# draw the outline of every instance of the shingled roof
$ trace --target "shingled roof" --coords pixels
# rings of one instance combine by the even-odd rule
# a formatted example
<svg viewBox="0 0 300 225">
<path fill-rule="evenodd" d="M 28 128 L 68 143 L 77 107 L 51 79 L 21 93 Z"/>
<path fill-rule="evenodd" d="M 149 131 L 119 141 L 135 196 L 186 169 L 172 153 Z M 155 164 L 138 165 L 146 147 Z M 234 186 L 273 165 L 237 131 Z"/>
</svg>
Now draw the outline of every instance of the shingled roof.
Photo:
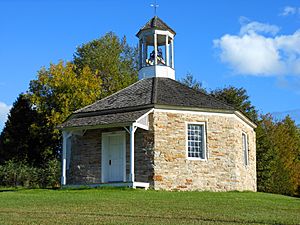
<svg viewBox="0 0 300 225">
<path fill-rule="evenodd" d="M 75 113 L 80 113 L 93 112 L 107 110 L 127 108 L 141 106 L 154 105 L 152 104 L 163 105 L 193 107 L 209 109 L 234 110 L 232 106 L 222 102 L 213 97 L 188 87 L 175 80 L 168 78 L 154 77 L 152 78 L 143 79 L 124 89 L 81 109 L 76 111 Z"/>
<path fill-rule="evenodd" d="M 114 113 L 104 114 L 99 113 L 99 115 L 86 116 L 82 116 L 71 118 L 61 125 L 61 128 L 74 127 L 86 127 L 98 125 L 102 125 L 117 124 L 122 125 L 122 124 L 126 125 L 126 124 L 135 122 L 135 121 L 149 111 L 151 109 L 143 109 L 145 110 L 141 110 L 126 112 L 118 112 Z"/>
<path fill-rule="evenodd" d="M 159 18 L 159 17 L 155 16 L 147 22 L 139 31 L 137 34 L 137 36 L 138 36 L 140 32 L 145 30 L 152 29 L 166 30 L 169 31 L 175 35 L 176 35 L 176 32 L 171 28 L 163 21 Z"/>
<path fill-rule="evenodd" d="M 156 106 L 181 107 L 195 108 L 204 110 L 235 111 L 234 107 L 220 101 L 213 97 L 190 88 L 172 79 L 168 78 L 153 77 L 151 78 L 143 79 L 120 91 L 74 112 L 70 118 L 66 122 L 62 124 L 61 128 L 97 125 L 102 125 L 116 123 L 126 123 L 135 121 L 144 114 Z"/>
</svg>

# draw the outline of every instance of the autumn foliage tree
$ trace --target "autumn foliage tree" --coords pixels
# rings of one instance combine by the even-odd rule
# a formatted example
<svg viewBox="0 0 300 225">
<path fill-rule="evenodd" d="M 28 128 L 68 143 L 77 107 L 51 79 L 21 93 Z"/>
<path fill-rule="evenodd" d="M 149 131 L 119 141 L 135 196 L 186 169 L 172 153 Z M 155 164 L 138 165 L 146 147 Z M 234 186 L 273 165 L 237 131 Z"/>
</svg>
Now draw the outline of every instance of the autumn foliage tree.
<svg viewBox="0 0 300 225">
<path fill-rule="evenodd" d="M 62 61 L 57 64 L 51 64 L 48 69 L 42 68 L 38 73 L 37 79 L 30 82 L 28 96 L 38 112 L 45 114 L 48 124 L 56 126 L 63 122 L 72 112 L 91 103 L 100 98 L 102 90 L 101 87 L 101 82 L 89 68 L 90 67 L 85 67 L 76 72 L 75 73 L 76 66 L 72 63 L 69 62 L 65 63 Z"/>
</svg>

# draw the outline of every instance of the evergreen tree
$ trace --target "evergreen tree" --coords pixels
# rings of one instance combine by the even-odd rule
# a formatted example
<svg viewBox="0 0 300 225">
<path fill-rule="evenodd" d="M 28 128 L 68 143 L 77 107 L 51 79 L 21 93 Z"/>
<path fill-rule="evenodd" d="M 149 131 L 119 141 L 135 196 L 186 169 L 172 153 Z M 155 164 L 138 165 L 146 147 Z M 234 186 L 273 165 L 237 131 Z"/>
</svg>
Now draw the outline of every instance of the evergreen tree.
<svg viewBox="0 0 300 225">
<path fill-rule="evenodd" d="M 206 93 L 207 93 L 207 90 L 203 87 L 202 83 L 196 80 L 191 73 L 187 73 L 185 77 L 179 81 L 181 82 L 181 83 L 189 87 L 201 92 Z"/>
<path fill-rule="evenodd" d="M 21 93 L 14 103 L 12 108 L 10 112 L 4 128 L 0 136 L 0 162 L 1 164 L 9 160 L 24 161 L 24 160 L 33 165 L 41 165 L 45 163 L 48 159 L 55 156 L 51 154 L 49 156 L 49 148 L 55 147 L 55 143 L 52 139 L 51 136 L 46 133 L 48 128 L 44 126 L 45 122 L 44 117 L 40 114 L 38 114 L 36 110 L 32 108 L 32 106 L 28 98 Z M 35 127 L 45 127 L 37 131 Z"/>
<path fill-rule="evenodd" d="M 229 104 L 233 106 L 238 110 L 242 112 L 247 116 L 254 122 L 257 122 L 258 118 L 258 114 L 257 111 L 253 105 L 252 105 L 246 90 L 243 88 L 238 88 L 231 86 L 221 89 L 217 89 L 211 92 L 211 95 L 217 98 L 222 101 L 226 102 Z"/>
</svg>

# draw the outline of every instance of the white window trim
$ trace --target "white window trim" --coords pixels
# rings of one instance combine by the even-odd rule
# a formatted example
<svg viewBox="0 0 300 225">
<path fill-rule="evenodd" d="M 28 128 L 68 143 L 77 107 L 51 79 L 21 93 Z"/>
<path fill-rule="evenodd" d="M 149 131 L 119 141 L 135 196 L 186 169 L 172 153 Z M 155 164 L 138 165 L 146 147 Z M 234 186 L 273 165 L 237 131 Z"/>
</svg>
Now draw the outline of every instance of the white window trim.
<svg viewBox="0 0 300 225">
<path fill-rule="evenodd" d="M 206 140 L 206 122 L 186 122 L 185 137 L 186 135 L 186 157 L 188 160 L 195 161 L 208 161 L 207 145 Z M 203 131 L 204 129 L 203 136 L 203 146 L 204 154 L 205 158 L 204 159 L 195 157 L 189 157 L 188 154 L 188 125 L 191 125 L 189 124 L 202 125 L 203 125 Z"/>
<path fill-rule="evenodd" d="M 249 164 L 249 146 L 248 141 L 249 143 L 248 134 L 246 132 L 242 132 L 242 149 L 243 153 L 244 165 L 245 167 L 249 166 L 250 162 Z M 246 142 L 246 146 L 244 146 L 244 136 L 245 134 Z M 245 148 L 243 147 L 246 147 L 247 154 L 245 156 Z"/>
</svg>

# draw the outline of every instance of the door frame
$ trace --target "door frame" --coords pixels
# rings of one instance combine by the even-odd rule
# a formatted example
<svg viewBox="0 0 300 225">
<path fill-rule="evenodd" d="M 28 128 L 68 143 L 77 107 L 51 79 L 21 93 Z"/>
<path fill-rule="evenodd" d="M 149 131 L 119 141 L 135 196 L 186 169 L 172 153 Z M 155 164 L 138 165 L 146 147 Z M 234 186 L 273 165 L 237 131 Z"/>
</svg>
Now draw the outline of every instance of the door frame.
<svg viewBox="0 0 300 225">
<path fill-rule="evenodd" d="M 126 132 L 124 131 L 117 131 L 113 132 L 104 132 L 102 133 L 101 146 L 101 168 L 100 166 L 101 172 L 101 182 L 104 183 L 108 183 L 108 177 L 105 172 L 108 171 L 108 167 L 107 160 L 106 160 L 108 148 L 107 143 L 108 137 L 115 136 L 121 136 L 123 143 L 123 182 L 126 182 Z"/>
</svg>

